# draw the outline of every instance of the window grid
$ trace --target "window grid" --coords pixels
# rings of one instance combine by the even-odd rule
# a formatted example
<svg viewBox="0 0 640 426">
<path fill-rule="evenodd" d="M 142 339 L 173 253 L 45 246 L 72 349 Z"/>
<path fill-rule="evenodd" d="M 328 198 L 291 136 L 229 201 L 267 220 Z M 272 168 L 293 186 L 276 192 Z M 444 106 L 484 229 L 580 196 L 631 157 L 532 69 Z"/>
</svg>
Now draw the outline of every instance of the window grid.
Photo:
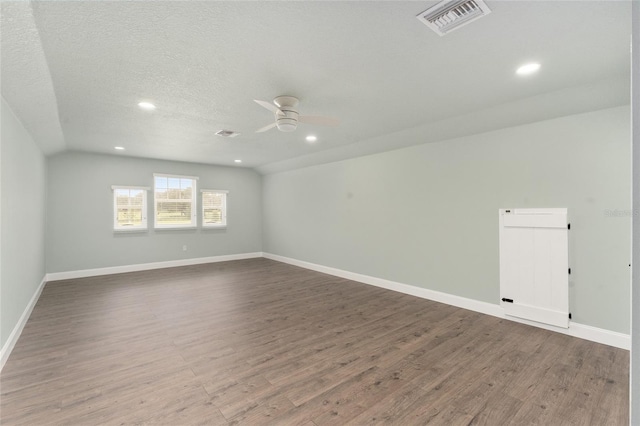
<svg viewBox="0 0 640 426">
<path fill-rule="evenodd" d="M 164 175 L 156 174 L 154 177 L 154 206 L 155 228 L 175 228 L 196 227 L 196 204 L 195 200 L 196 182 L 196 178 L 185 176 Z"/>
<path fill-rule="evenodd" d="M 227 191 L 217 190 L 202 190 L 202 226 L 206 228 L 215 228 L 226 227 L 227 223 Z"/>
<path fill-rule="evenodd" d="M 114 230 L 118 231 L 125 230 L 147 230 L 147 215 L 146 188 L 128 187 L 112 187 L 114 200 Z"/>
</svg>

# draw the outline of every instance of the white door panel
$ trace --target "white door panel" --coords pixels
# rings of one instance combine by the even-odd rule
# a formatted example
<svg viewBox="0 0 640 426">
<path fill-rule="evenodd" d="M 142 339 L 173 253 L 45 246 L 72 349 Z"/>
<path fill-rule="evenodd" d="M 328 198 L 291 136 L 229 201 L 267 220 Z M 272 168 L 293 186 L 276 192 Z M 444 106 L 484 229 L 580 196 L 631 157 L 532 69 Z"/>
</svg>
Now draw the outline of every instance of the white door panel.
<svg viewBox="0 0 640 426">
<path fill-rule="evenodd" d="M 504 217 L 504 227 L 534 227 L 557 228 L 566 228 L 567 225 L 566 220 L 566 214 L 562 215 L 558 214 L 549 214 L 545 215 L 541 214 L 506 214 Z"/>
<path fill-rule="evenodd" d="M 500 226 L 500 276 L 501 304 L 506 314 L 567 328 L 569 324 L 568 311 L 568 269 L 567 216 L 566 209 L 528 209 L 524 212 L 517 209 L 499 210 Z"/>
</svg>

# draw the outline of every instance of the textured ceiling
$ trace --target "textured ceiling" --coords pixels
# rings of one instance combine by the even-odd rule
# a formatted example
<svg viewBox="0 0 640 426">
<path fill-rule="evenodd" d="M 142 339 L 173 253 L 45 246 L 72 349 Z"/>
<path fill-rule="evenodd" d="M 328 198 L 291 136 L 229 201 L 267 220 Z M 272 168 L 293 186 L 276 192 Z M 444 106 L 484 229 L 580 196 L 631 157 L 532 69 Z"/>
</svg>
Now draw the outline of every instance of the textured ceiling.
<svg viewBox="0 0 640 426">
<path fill-rule="evenodd" d="M 0 38 L 1 42 L 1 82 L 2 96 L 11 102 L 11 106 L 16 114 L 22 119 L 23 123 L 47 155 L 65 149 L 64 136 L 59 122 L 56 99 L 47 63 L 40 42 L 39 34 L 34 22 L 30 3 L 25 1 L 1 2 Z"/>
<path fill-rule="evenodd" d="M 630 2 L 592 1 L 486 1 L 493 13 L 441 38 L 414 17 L 435 2 L 409 1 L 200 2 L 125 2 L 73 1 L 2 3 L 2 94 L 47 153 L 68 149 L 114 154 L 113 146 L 125 146 L 124 155 L 230 165 L 239 157 L 243 165 L 269 172 L 340 159 L 601 108 L 629 103 L 629 78 Z M 294 133 L 270 132 L 257 134 L 253 131 L 273 121 L 273 115 L 253 102 L 253 98 L 268 100 L 283 94 L 298 96 L 302 114 L 337 116 L 343 121 L 337 129 L 301 124 Z M 513 72 L 520 63 L 535 60 L 543 63 L 539 74 L 525 78 L 517 77 Z M 158 110 L 146 113 L 136 106 L 141 99 L 155 102 Z M 230 140 L 213 134 L 223 128 L 242 133 Z M 308 145 L 303 138 L 311 133 L 318 135 L 318 143 Z"/>
</svg>

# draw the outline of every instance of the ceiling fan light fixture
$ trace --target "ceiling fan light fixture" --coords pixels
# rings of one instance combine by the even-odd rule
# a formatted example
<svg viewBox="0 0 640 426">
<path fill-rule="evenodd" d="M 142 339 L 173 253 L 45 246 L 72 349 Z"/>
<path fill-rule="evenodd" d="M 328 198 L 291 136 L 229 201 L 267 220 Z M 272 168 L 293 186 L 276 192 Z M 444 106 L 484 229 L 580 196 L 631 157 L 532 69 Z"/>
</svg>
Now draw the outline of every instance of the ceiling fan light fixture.
<svg viewBox="0 0 640 426">
<path fill-rule="evenodd" d="M 317 141 L 317 137 L 314 135 L 309 135 L 306 137 L 306 141 L 312 143 Z"/>
<path fill-rule="evenodd" d="M 291 132 L 296 130 L 297 126 L 297 120 L 289 118 L 278 118 L 277 123 L 277 127 L 280 131 L 285 132 Z"/>
</svg>

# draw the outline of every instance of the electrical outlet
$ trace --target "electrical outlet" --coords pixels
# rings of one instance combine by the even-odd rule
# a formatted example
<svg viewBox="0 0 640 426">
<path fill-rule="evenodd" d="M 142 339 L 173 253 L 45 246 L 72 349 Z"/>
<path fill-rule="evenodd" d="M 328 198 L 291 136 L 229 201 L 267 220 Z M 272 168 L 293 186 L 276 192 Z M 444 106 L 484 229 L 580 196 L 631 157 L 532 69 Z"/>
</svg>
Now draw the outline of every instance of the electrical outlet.
<svg viewBox="0 0 640 426">
<path fill-rule="evenodd" d="M 183 251 L 187 251 L 187 245 L 183 245 L 182 248 Z"/>
</svg>

